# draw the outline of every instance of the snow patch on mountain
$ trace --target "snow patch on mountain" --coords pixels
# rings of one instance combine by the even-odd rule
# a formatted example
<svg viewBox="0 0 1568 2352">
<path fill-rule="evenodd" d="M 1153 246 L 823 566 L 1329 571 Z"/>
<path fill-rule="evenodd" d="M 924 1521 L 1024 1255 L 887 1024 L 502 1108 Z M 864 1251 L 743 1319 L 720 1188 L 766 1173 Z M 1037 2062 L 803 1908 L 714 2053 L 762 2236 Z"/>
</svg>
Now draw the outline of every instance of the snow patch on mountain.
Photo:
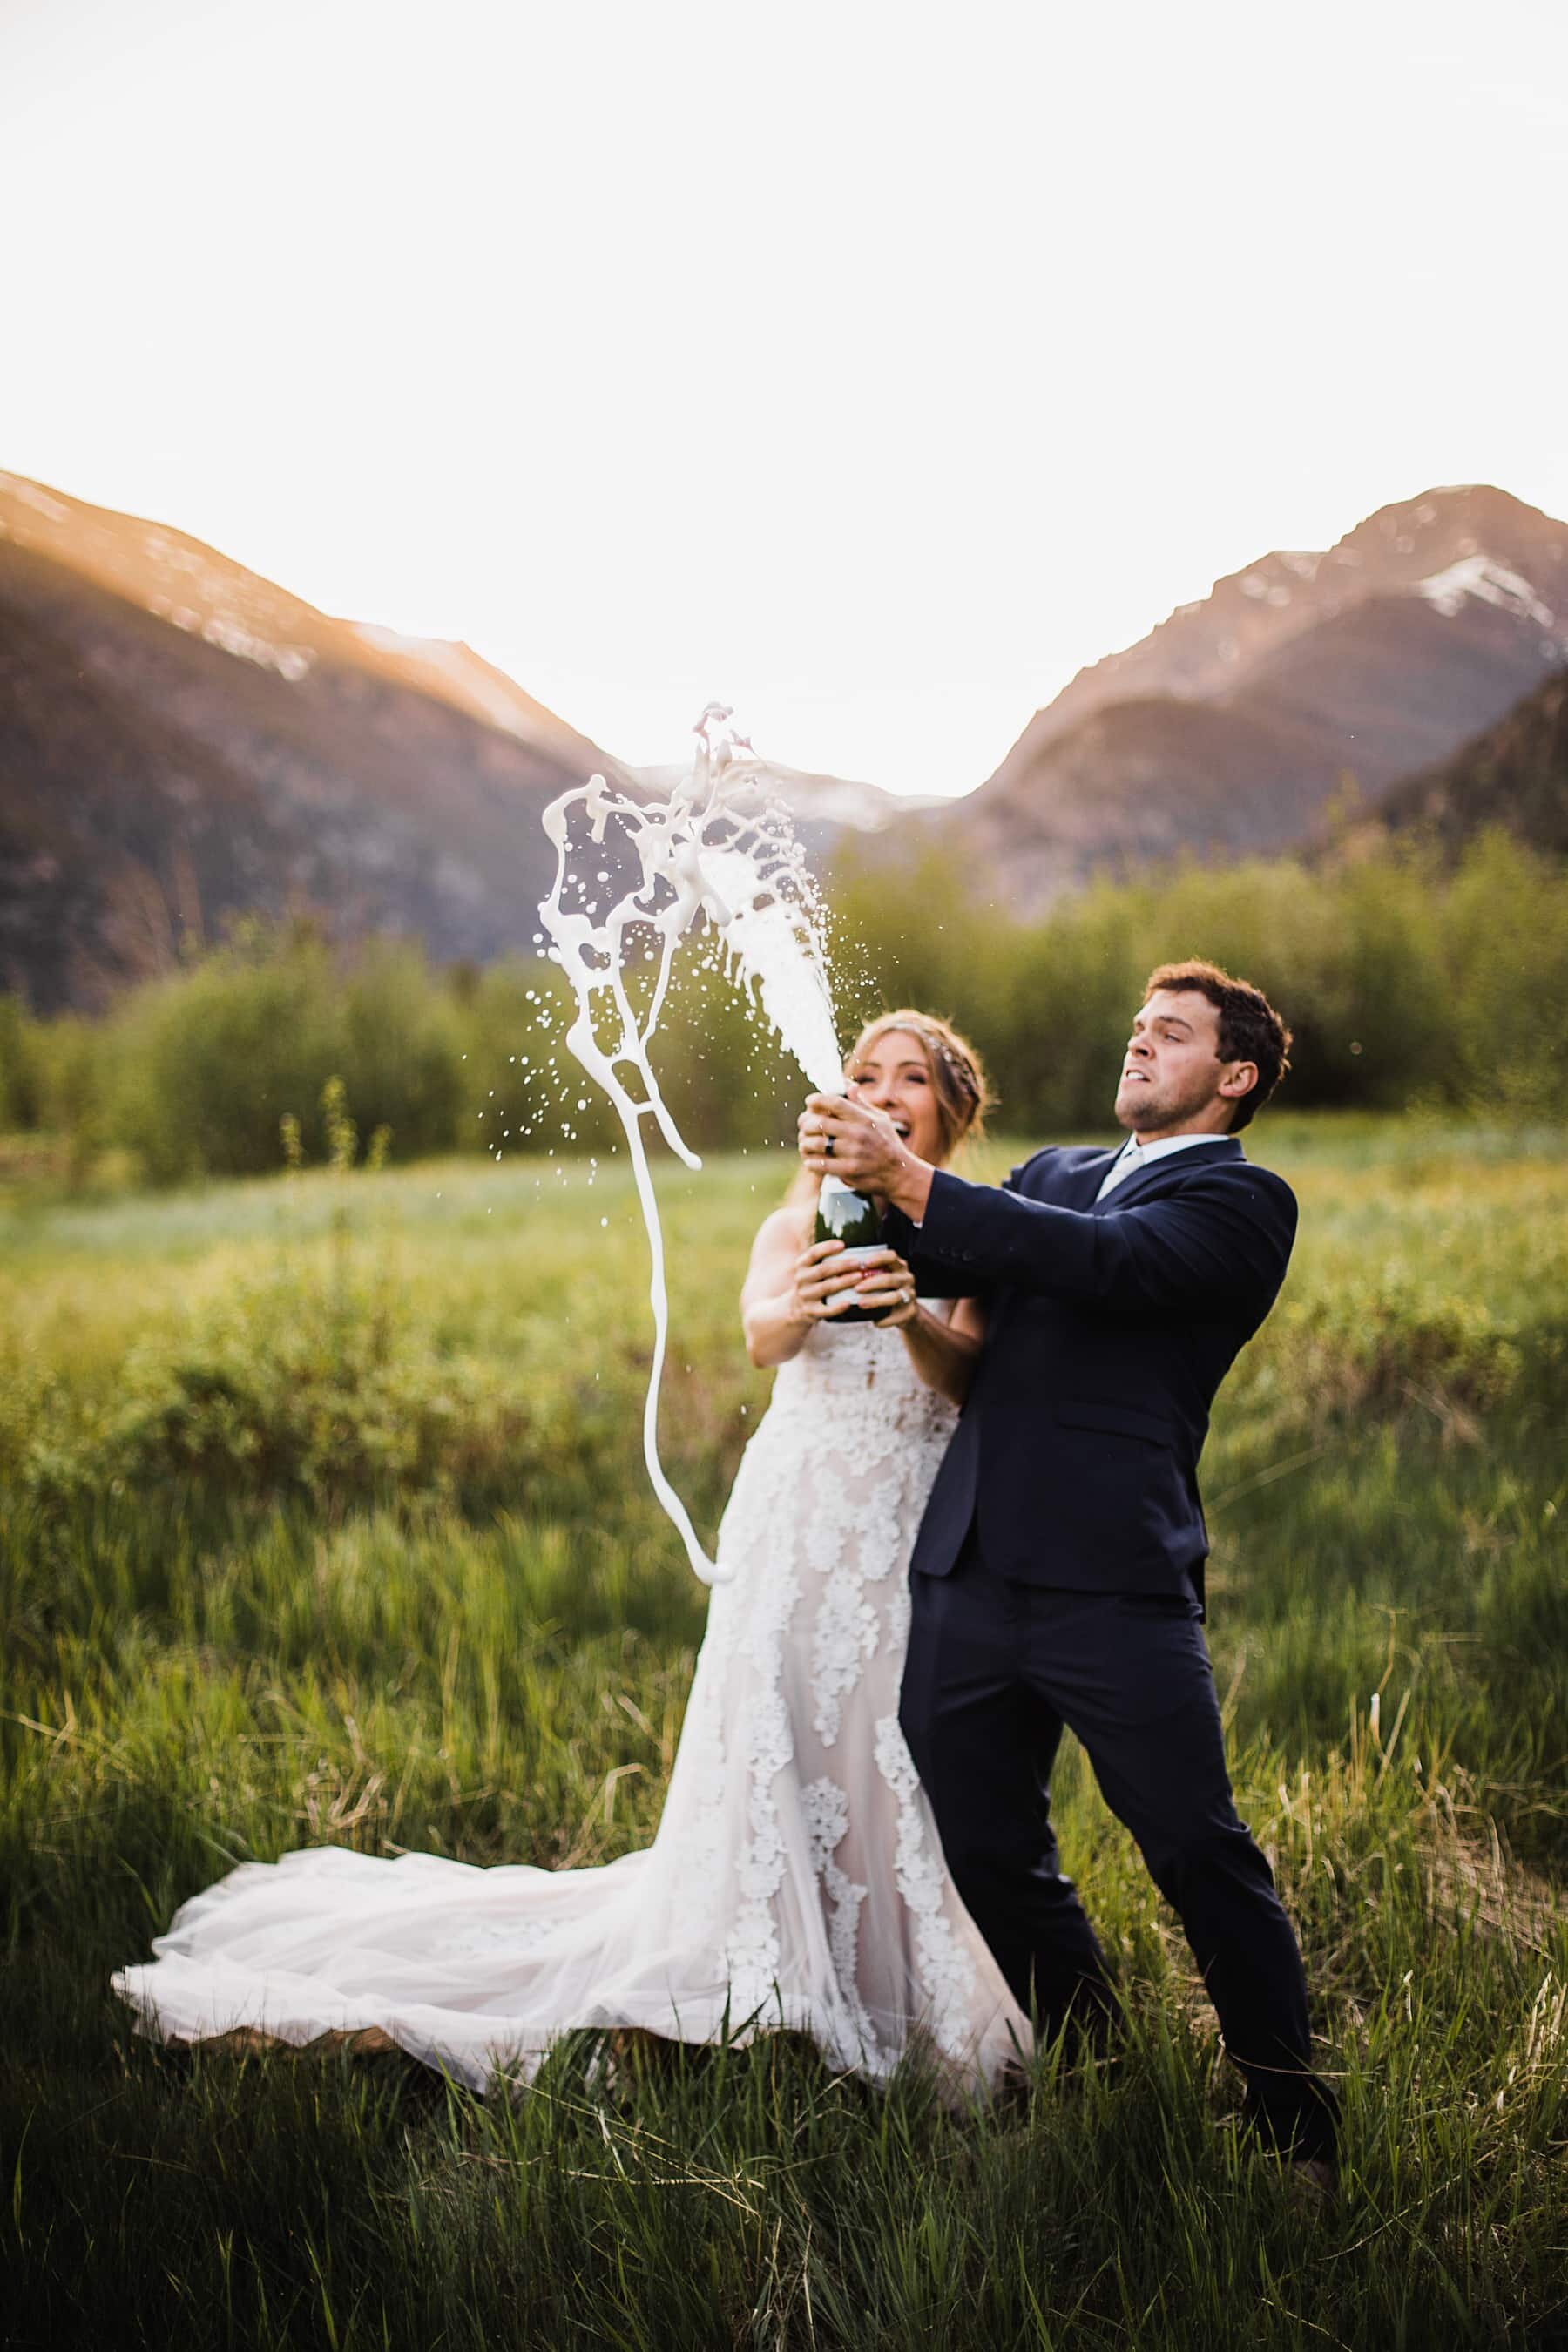
<svg viewBox="0 0 1568 2352">
<path fill-rule="evenodd" d="M 1468 599 L 1472 597 L 1532 620 L 1545 631 L 1554 627 L 1556 615 L 1523 577 L 1481 552 L 1462 559 L 1415 583 L 1415 591 L 1447 618 L 1457 618 Z"/>
<path fill-rule="evenodd" d="M 236 656 L 273 670 L 290 683 L 296 683 L 309 672 L 317 657 L 314 648 L 297 646 L 275 646 L 226 614 L 210 615 L 200 631 L 204 640 Z"/>
<path fill-rule="evenodd" d="M 797 822 L 827 824 L 866 834 L 881 833 L 901 818 L 950 805 L 945 796 L 899 793 L 877 785 L 812 772 L 804 772 L 766 761 L 758 778 L 764 789 L 777 793 Z M 639 789 L 664 797 L 688 772 L 684 767 L 672 763 L 627 768 L 627 781 Z"/>
</svg>

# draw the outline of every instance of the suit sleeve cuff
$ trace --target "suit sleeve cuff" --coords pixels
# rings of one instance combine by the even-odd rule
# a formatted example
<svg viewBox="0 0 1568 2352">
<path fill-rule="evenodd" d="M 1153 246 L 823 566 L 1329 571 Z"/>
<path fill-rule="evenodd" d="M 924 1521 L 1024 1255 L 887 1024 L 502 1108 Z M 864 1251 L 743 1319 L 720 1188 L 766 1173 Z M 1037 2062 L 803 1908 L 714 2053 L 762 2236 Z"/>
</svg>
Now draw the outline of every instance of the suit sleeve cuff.
<svg viewBox="0 0 1568 2352">
<path fill-rule="evenodd" d="M 978 1189 L 940 1169 L 933 1175 L 924 1215 L 918 1224 L 899 1210 L 889 1210 L 886 1221 L 890 1242 L 896 1232 L 918 1235 L 921 1256 L 955 1265 L 973 1263 L 972 1254 L 962 1245 L 966 1200 Z"/>
</svg>

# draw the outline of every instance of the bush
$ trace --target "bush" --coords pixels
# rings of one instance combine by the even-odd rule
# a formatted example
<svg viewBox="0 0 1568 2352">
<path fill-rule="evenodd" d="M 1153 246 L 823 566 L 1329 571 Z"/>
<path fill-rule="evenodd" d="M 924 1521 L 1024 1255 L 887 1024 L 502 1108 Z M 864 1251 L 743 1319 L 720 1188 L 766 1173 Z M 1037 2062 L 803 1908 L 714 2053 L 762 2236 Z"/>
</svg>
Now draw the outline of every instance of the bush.
<svg viewBox="0 0 1568 2352">
<path fill-rule="evenodd" d="M 321 938 L 307 930 L 279 935 L 253 931 L 195 968 L 134 992 L 110 1024 L 108 1139 L 137 1151 L 155 1181 L 262 1172 L 280 1165 L 279 1124 L 286 1116 L 299 1121 L 307 1158 L 326 1157 L 329 1146 L 320 1105 L 328 1078 L 341 1077 L 362 1135 L 387 1127 L 394 1155 L 407 1156 L 452 1148 L 463 1087 L 458 1025 L 450 1002 L 435 984 L 418 950 L 400 943 L 372 942 L 345 971 Z"/>
<path fill-rule="evenodd" d="M 35 1055 L 36 1024 L 29 1022 L 16 999 L 0 996 L 0 1133 L 16 1129 L 35 1130 L 39 1124 L 37 1075 Z"/>
<path fill-rule="evenodd" d="M 456 1138 L 464 1150 L 494 1151 L 561 1150 L 605 1150 L 620 1131 L 613 1111 L 595 1087 L 588 1087 L 561 1041 L 573 1015 L 570 992 L 561 972 L 542 959 L 516 958 L 475 973 L 461 966 L 451 977 L 449 994 L 461 1039 L 462 1082 Z"/>
<path fill-rule="evenodd" d="M 1456 1072 L 1452 1098 L 1506 1108 L 1516 1115 L 1556 1115 L 1562 1108 L 1562 1072 L 1568 1064 L 1568 917 L 1562 869 L 1500 832 L 1480 837 L 1458 868 L 1443 903 L 1442 920 L 1449 981 L 1449 1039 Z"/>
<path fill-rule="evenodd" d="M 104 1024 L 69 1013 L 31 1026 L 27 1047 L 33 1076 L 33 1107 L 38 1129 L 68 1139 L 68 1166 L 73 1179 L 79 1180 L 110 1142 L 109 1085 L 111 1058 L 109 1033 Z"/>
<path fill-rule="evenodd" d="M 1264 988 L 1296 1034 L 1285 1103 L 1399 1108 L 1431 1100 L 1470 1109 L 1548 1110 L 1557 1068 L 1568 1055 L 1568 887 L 1561 866 L 1500 835 L 1479 838 L 1450 872 L 1421 847 L 1394 843 L 1355 863 L 1310 866 L 1284 858 L 1212 869 L 1190 864 L 1127 883 L 1100 882 L 1027 924 L 993 908 L 989 881 L 951 860 L 871 866 L 858 850 L 842 858 L 834 899 L 872 983 L 857 997 L 856 1013 L 899 1000 L 953 1013 L 987 1055 L 1010 1129 L 1045 1136 L 1107 1128 L 1119 1055 L 1146 974 L 1157 962 L 1207 956 Z"/>
<path fill-rule="evenodd" d="M 948 854 L 872 862 L 854 845 L 840 856 L 833 886 L 839 1027 L 847 1044 L 862 1018 L 899 1001 L 952 1015 L 985 1054 L 1010 1130 L 1042 1138 L 1107 1130 L 1120 1052 L 1146 973 L 1157 961 L 1209 955 L 1265 988 L 1296 1032 L 1285 1105 L 1399 1108 L 1427 1103 L 1519 1116 L 1552 1112 L 1568 1045 L 1568 890 L 1561 866 L 1500 835 L 1479 838 L 1451 870 L 1419 848 L 1393 844 L 1357 862 L 1306 866 L 1288 859 L 1100 883 L 1026 923 L 996 909 L 988 880 Z M 40 1024 L 0 999 L 0 1120 L 68 1137 L 78 1179 L 111 1146 L 131 1150 L 154 1181 L 264 1172 L 279 1165 L 279 1119 L 293 1116 L 308 1159 L 326 1149 L 318 1104 L 327 1078 L 340 1076 L 362 1137 L 387 1128 L 395 1158 L 447 1150 L 607 1152 L 618 1143 L 618 1123 L 564 1049 L 571 1002 L 560 971 L 536 957 L 434 975 L 416 946 L 372 941 L 345 960 L 307 926 L 279 931 L 252 924 L 206 961 L 136 991 L 101 1024 L 69 1017 Z M 721 973 L 707 934 L 683 946 L 653 1058 L 679 1127 L 698 1150 L 788 1139 L 803 1078 Z"/>
<path fill-rule="evenodd" d="M 279 1164 L 279 1123 L 284 1114 L 310 1118 L 326 1081 L 338 1068 L 333 971 L 324 942 L 305 934 L 282 944 L 248 940 L 184 972 L 135 992 L 110 1023 L 110 1049 L 112 1066 L 110 1124 L 114 1139 L 139 1151 L 155 1181 L 249 1173 Z"/>
</svg>

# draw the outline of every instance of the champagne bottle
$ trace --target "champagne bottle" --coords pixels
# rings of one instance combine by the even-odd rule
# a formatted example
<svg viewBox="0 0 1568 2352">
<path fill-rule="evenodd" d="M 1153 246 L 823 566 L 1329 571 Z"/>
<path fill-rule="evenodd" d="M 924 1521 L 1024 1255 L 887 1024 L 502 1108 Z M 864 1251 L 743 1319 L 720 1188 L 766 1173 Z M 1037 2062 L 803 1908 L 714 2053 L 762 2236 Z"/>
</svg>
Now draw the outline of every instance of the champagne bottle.
<svg viewBox="0 0 1568 2352">
<path fill-rule="evenodd" d="M 818 1199 L 815 1233 L 816 1241 L 836 1240 L 842 1244 L 846 1256 L 858 1265 L 871 1254 L 883 1247 L 880 1213 L 873 1198 L 855 1191 L 832 1174 L 824 1174 Z M 837 1308 L 826 1320 L 826 1325 L 871 1322 L 886 1308 L 873 1310 L 855 1304 Z"/>
</svg>

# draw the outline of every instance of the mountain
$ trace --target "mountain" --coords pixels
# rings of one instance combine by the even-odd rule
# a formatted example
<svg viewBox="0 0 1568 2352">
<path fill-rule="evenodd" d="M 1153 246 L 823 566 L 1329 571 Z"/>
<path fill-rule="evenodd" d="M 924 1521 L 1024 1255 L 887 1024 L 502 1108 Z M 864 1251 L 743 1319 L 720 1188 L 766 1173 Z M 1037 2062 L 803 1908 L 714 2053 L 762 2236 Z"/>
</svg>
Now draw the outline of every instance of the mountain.
<svg viewBox="0 0 1568 2352">
<path fill-rule="evenodd" d="M 1352 778 L 1370 798 L 1400 777 L 1443 761 L 1568 659 L 1568 527 L 1491 487 L 1436 489 L 1373 514 L 1325 552 L 1276 552 L 1218 582 L 1207 597 L 1184 606 L 1136 645 L 1084 670 L 1029 724 L 994 775 L 969 798 L 901 829 L 901 838 L 965 848 L 1013 905 L 1031 909 L 1094 875 L 1180 854 L 1219 857 L 1284 851 L 1320 832 L 1329 804 Z"/>
<path fill-rule="evenodd" d="M 634 792 L 669 781 L 618 763 L 470 649 L 330 617 L 195 539 L 0 473 L 0 984 L 45 1008 L 96 1004 L 124 982 L 162 971 L 237 914 L 311 910 L 345 936 L 383 929 L 420 936 L 435 958 L 488 959 L 529 943 L 553 865 L 539 818 L 549 798 L 598 769 Z M 1027 910 L 1089 878 L 1185 855 L 1230 858 L 1322 839 L 1328 809 L 1352 777 L 1382 823 L 1428 822 L 1452 835 L 1489 806 L 1538 839 L 1562 835 L 1561 675 L 1568 657 L 1568 529 L 1496 488 L 1436 489 L 1373 515 L 1325 553 L 1277 552 L 1221 581 L 1134 646 L 1088 668 L 1032 719 L 996 772 L 965 802 L 923 803 L 842 780 L 775 768 L 774 780 L 818 868 L 847 830 L 865 835 L 873 859 L 924 848 L 990 871 L 999 896 Z"/>
<path fill-rule="evenodd" d="M 790 812 L 793 829 L 811 862 L 821 871 L 846 833 L 879 835 L 909 814 L 947 806 L 945 796 L 895 793 L 874 784 L 796 769 L 768 761 L 766 773 L 770 794 L 783 801 Z M 687 771 L 674 764 L 636 768 L 628 772 L 634 788 L 664 794 Z"/>
<path fill-rule="evenodd" d="M 215 936 L 234 914 L 310 910 L 344 936 L 384 929 L 420 936 L 434 957 L 486 960 L 532 940 L 535 905 L 551 882 L 554 861 L 539 820 L 548 800 L 598 769 L 633 793 L 666 786 L 680 770 L 637 772 L 615 760 L 465 645 L 411 638 L 373 625 L 335 620 L 203 543 L 170 528 L 96 508 L 35 482 L 0 473 L 0 984 L 45 1008 L 98 1003 L 123 983 L 172 967 L 187 942 Z M 875 830 L 917 803 L 838 779 L 775 767 L 770 773 L 810 856 L 824 858 L 845 829 Z"/>
<path fill-rule="evenodd" d="M 553 863 L 539 819 L 549 798 L 597 769 L 621 772 L 601 751 L 465 646 L 416 640 L 331 618 L 197 541 L 163 526 L 109 512 L 13 476 L 0 475 L 0 983 L 46 1008 L 98 1002 L 120 983 L 169 967 L 189 938 L 210 937 L 231 914 L 311 908 L 345 934 L 383 928 L 421 935 L 435 956 L 488 958 L 531 940 Z"/>
<path fill-rule="evenodd" d="M 1379 827 L 1391 830 L 1417 828 L 1432 832 L 1447 847 L 1457 848 L 1484 826 L 1499 825 L 1531 845 L 1559 856 L 1568 856 L 1568 670 L 1555 673 L 1499 721 L 1467 743 L 1448 761 L 1402 781 L 1384 794 L 1373 814 Z"/>
</svg>

